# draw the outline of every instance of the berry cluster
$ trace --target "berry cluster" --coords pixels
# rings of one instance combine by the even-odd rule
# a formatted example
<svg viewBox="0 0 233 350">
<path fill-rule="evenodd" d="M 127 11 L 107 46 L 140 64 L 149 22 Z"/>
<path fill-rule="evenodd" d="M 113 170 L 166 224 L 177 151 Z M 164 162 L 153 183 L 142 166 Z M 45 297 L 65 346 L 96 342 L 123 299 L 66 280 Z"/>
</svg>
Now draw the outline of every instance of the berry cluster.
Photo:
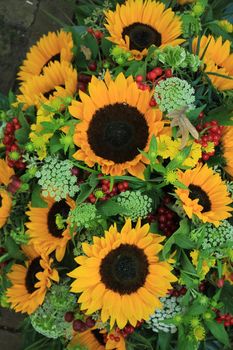
<svg viewBox="0 0 233 350">
<path fill-rule="evenodd" d="M 168 294 L 172 296 L 177 298 L 186 294 L 187 290 L 187 288 L 183 286 L 177 286 L 177 287 L 168 291 Z"/>
<path fill-rule="evenodd" d="M 102 32 L 99 30 L 95 30 L 92 28 L 88 28 L 87 31 L 89 33 L 95 37 L 98 41 L 102 39 L 104 35 L 103 32 Z"/>
<path fill-rule="evenodd" d="M 142 321 L 138 321 L 135 327 L 131 326 L 133 325 L 128 324 L 122 329 L 118 329 L 120 328 L 116 327 L 116 332 L 117 333 L 124 337 L 125 338 L 134 332 L 136 328 L 142 327 L 140 326 L 144 323 L 143 319 Z M 117 341 L 116 338 L 115 340 Z"/>
<path fill-rule="evenodd" d="M 100 182 L 101 187 L 97 187 L 94 192 L 90 194 L 88 198 L 89 202 L 94 203 L 95 203 L 98 198 L 102 201 L 105 201 L 116 195 L 121 194 L 119 193 L 124 192 L 129 189 L 129 185 L 127 181 L 120 182 L 116 184 L 115 183 L 110 191 L 110 181 L 106 179 L 101 179 Z M 99 178 L 103 177 L 102 173 L 101 175 L 100 173 Z"/>
<path fill-rule="evenodd" d="M 209 143 L 213 143 L 215 147 L 219 145 L 222 133 L 224 126 L 219 125 L 217 120 L 213 120 L 210 122 L 203 123 L 202 120 L 204 116 L 204 112 L 199 113 L 199 119 L 202 121 L 197 125 L 196 129 L 199 131 L 201 136 L 199 140 L 196 140 L 197 143 L 201 144 L 202 148 L 202 160 L 204 161 L 208 161 L 210 157 L 214 156 L 215 152 L 215 150 L 208 152 L 205 150 L 209 145 Z"/>
<path fill-rule="evenodd" d="M 220 313 L 220 310 L 217 310 L 216 313 L 216 320 L 218 323 L 222 323 L 225 324 L 223 325 L 227 327 L 229 326 L 233 326 L 233 315 L 229 313 L 223 314 Z"/>
<path fill-rule="evenodd" d="M 16 141 L 15 135 L 15 131 L 21 128 L 19 121 L 16 117 L 14 117 L 11 122 L 7 123 L 5 128 L 4 133 L 3 143 L 6 147 L 7 162 L 9 166 L 13 168 L 14 167 L 18 169 L 24 169 L 26 165 L 25 164 L 22 159 L 22 155 L 20 151 L 19 147 Z"/>
<path fill-rule="evenodd" d="M 88 83 L 91 81 L 91 75 L 88 75 L 81 73 L 78 76 L 78 86 L 77 84 L 78 89 L 84 92 L 88 91 L 87 90 Z"/>
<path fill-rule="evenodd" d="M 65 321 L 70 323 L 72 322 L 73 329 L 74 331 L 82 333 L 83 332 L 90 328 L 92 328 L 95 326 L 95 322 L 91 317 L 87 317 L 85 321 L 83 321 L 79 319 L 75 319 L 75 317 L 74 313 L 69 311 L 70 312 L 66 312 L 64 316 Z"/>
<path fill-rule="evenodd" d="M 153 87 L 154 86 L 158 84 L 161 80 L 172 77 L 172 70 L 169 68 L 164 70 L 160 67 L 156 67 L 149 71 L 146 76 L 147 82 L 144 81 L 144 77 L 141 75 L 137 75 L 135 79 L 137 83 L 139 89 L 144 90 L 150 90 L 151 82 Z M 154 108 L 157 104 L 154 98 L 155 97 L 152 97 L 150 102 L 150 106 Z"/>
</svg>

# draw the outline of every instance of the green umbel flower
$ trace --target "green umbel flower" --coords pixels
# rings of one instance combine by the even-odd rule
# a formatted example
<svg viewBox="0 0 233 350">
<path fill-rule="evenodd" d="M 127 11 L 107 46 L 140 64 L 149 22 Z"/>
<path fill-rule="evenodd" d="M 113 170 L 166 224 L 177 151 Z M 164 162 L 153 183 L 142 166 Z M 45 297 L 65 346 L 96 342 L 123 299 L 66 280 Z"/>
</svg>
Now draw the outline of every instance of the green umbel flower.
<svg viewBox="0 0 233 350">
<path fill-rule="evenodd" d="M 67 311 L 74 311 L 77 305 L 76 302 L 76 298 L 74 294 L 70 293 L 70 287 L 64 283 L 62 284 L 53 284 L 49 291 L 47 293 L 44 302 L 30 317 L 32 325 L 37 332 L 49 338 L 55 339 L 64 336 L 69 340 L 72 336 L 72 324 L 65 321 L 64 316 Z"/>
<path fill-rule="evenodd" d="M 202 248 L 203 250 L 210 249 L 215 251 L 216 253 L 221 251 L 223 249 L 231 246 L 232 248 L 233 240 L 233 227 L 227 220 L 223 220 L 225 221 L 222 221 L 221 225 L 217 227 L 211 224 L 207 224 L 206 227 L 205 233 L 205 237 L 202 243 Z"/>
<path fill-rule="evenodd" d="M 95 226 L 93 225 L 94 226 L 90 229 L 83 230 L 76 235 L 76 246 L 74 250 L 74 255 L 77 256 L 83 255 L 82 243 L 87 242 L 85 243 L 92 244 L 93 244 L 93 236 L 102 237 L 104 233 L 104 230 L 102 226 L 97 222 L 96 222 Z"/>
<path fill-rule="evenodd" d="M 201 26 L 201 22 L 200 17 L 195 16 L 190 13 L 190 12 L 187 11 L 182 14 L 181 13 L 182 25 L 182 32 L 184 37 L 187 38 L 198 35 L 202 28 Z"/>
<path fill-rule="evenodd" d="M 70 214 L 70 221 L 72 226 L 76 226 L 79 228 L 85 228 L 89 229 L 95 227 L 97 223 L 97 221 L 100 217 L 98 214 L 96 207 L 93 204 L 89 203 L 83 203 L 81 204 L 76 206 L 76 208 L 71 211 Z"/>
<path fill-rule="evenodd" d="M 158 50 L 158 51 L 156 55 L 159 61 L 163 63 L 166 67 L 173 68 L 174 70 L 186 68 L 190 68 L 193 71 L 197 71 L 198 67 L 199 67 L 201 62 L 198 56 L 196 56 L 190 53 L 182 47 L 178 46 L 172 47 L 174 46 L 167 46 L 162 50 Z"/>
<path fill-rule="evenodd" d="M 155 310 L 154 314 L 152 315 L 148 321 L 146 321 L 147 328 L 149 328 L 153 330 L 153 331 L 157 333 L 161 330 L 164 332 L 169 333 L 176 333 L 177 329 L 177 327 L 173 324 L 169 324 L 162 322 L 167 319 L 172 318 L 182 313 L 182 307 L 181 307 L 179 302 L 179 298 L 168 296 L 167 296 L 163 298 L 160 298 L 160 300 L 163 304 L 163 308 Z"/>
<path fill-rule="evenodd" d="M 117 202 L 123 207 L 125 211 L 121 214 L 127 217 L 130 217 L 132 221 L 137 221 L 138 218 L 146 218 L 148 214 L 152 212 L 152 199 L 146 195 L 141 193 L 140 191 L 126 191 L 117 196 Z"/>
<path fill-rule="evenodd" d="M 42 189 L 42 195 L 45 197 L 49 196 L 55 199 L 55 201 L 60 201 L 68 196 L 72 197 L 79 191 L 79 187 L 77 184 L 77 177 L 72 174 L 71 170 L 73 167 L 72 161 L 68 160 L 61 161 L 57 157 L 53 157 L 49 156 L 45 160 L 44 164 L 39 171 L 36 172 L 36 177 L 40 179 L 38 182 Z"/>
<path fill-rule="evenodd" d="M 155 88 L 155 92 L 154 97 L 161 111 L 165 111 L 169 113 L 173 111 L 179 110 L 186 106 L 188 110 L 194 109 L 195 108 L 194 104 L 195 100 L 194 89 L 187 81 L 180 79 L 176 77 L 173 77 L 160 82 Z"/>
</svg>

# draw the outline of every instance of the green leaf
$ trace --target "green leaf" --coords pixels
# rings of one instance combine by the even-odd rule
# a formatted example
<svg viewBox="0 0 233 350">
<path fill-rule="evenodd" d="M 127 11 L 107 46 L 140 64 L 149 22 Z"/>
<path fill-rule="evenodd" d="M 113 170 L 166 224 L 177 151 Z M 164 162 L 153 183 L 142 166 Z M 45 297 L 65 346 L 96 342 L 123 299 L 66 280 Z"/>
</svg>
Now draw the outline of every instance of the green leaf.
<svg viewBox="0 0 233 350">
<path fill-rule="evenodd" d="M 95 37 L 89 33 L 88 33 L 82 38 L 81 42 L 81 46 L 82 44 L 84 45 L 90 49 L 92 53 L 92 59 L 95 59 L 97 56 L 99 52 L 99 48 L 98 43 Z"/>
<path fill-rule="evenodd" d="M 25 117 L 24 116 L 23 112 L 20 112 L 18 116 L 19 121 L 21 126 L 21 128 L 15 131 L 15 135 L 17 140 L 18 140 L 20 144 L 25 144 L 28 140 L 29 139 L 30 127 Z"/>
<path fill-rule="evenodd" d="M 175 244 L 182 248 L 189 249 L 193 248 L 195 244 L 189 238 L 189 234 L 190 230 L 189 221 L 186 219 L 184 219 L 180 221 L 180 225 L 177 231 L 174 232 L 172 236 L 168 239 L 164 246 L 163 251 L 163 256 L 165 259 L 169 256 L 172 245 Z"/>
<path fill-rule="evenodd" d="M 187 116 L 190 121 L 191 122 L 195 121 L 198 117 L 201 112 L 205 109 L 206 105 L 207 104 L 203 105 L 200 107 L 190 111 L 186 113 Z"/>
<path fill-rule="evenodd" d="M 31 203 L 32 207 L 39 208 L 47 208 L 48 206 L 48 205 L 41 197 L 41 188 L 37 183 L 34 187 L 32 194 L 31 201 Z"/>
<path fill-rule="evenodd" d="M 125 212 L 125 208 L 124 208 L 118 203 L 113 199 L 110 199 L 110 200 L 103 202 L 99 204 L 97 204 L 97 208 L 101 215 L 106 216 L 104 217 L 114 216 L 120 214 L 124 214 Z"/>
<path fill-rule="evenodd" d="M 167 333 L 165 332 L 159 331 L 158 336 L 158 340 L 159 350 L 168 350 L 170 349 L 171 337 L 171 333 Z"/>
<path fill-rule="evenodd" d="M 189 307 L 188 312 L 190 315 L 195 316 L 200 315 L 206 311 L 209 307 L 209 305 L 201 305 L 199 300 L 195 300 L 191 306 Z"/>
<path fill-rule="evenodd" d="M 179 168 L 188 156 L 191 150 L 192 146 L 191 144 L 190 146 L 186 147 L 178 153 L 178 155 L 171 161 L 169 163 L 166 168 L 167 171 L 171 171 L 176 169 Z"/>
<path fill-rule="evenodd" d="M 223 325 L 224 324 L 220 324 L 215 321 L 207 320 L 204 321 L 206 325 L 211 333 L 216 339 L 222 343 L 227 346 L 231 346 L 230 345 L 228 334 L 225 329 Z"/>
<path fill-rule="evenodd" d="M 92 193 L 93 189 L 94 188 L 89 185 L 89 184 L 84 183 L 80 185 L 80 192 L 77 198 L 76 203 L 77 205 L 80 204 L 87 199 L 90 194 Z"/>
<path fill-rule="evenodd" d="M 221 106 L 216 108 L 210 111 L 206 117 L 205 116 L 205 121 L 213 120 L 214 119 L 218 121 L 220 125 L 233 125 L 233 110 L 228 107 L 229 106 L 223 105 Z"/>
<path fill-rule="evenodd" d="M 113 43 L 108 40 L 104 37 L 101 40 L 101 48 L 104 56 L 109 57 L 110 50 L 113 45 Z"/>
<path fill-rule="evenodd" d="M 6 238 L 5 245 L 5 246 L 9 256 L 14 259 L 19 260 L 24 260 L 25 258 L 22 252 L 21 252 L 19 247 L 13 239 L 13 238 L 9 236 Z"/>
<path fill-rule="evenodd" d="M 220 301 L 224 303 L 224 310 L 226 314 L 227 312 L 233 314 L 233 289 L 232 285 L 228 282 L 225 282 L 223 287 L 221 290 Z"/>
</svg>

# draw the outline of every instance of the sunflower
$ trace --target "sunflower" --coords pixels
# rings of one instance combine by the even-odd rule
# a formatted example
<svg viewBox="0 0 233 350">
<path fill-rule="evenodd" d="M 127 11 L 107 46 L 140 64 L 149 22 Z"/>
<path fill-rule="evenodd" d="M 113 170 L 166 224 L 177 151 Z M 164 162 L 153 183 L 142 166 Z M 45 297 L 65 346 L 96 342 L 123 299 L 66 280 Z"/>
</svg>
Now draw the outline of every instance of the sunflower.
<svg viewBox="0 0 233 350">
<path fill-rule="evenodd" d="M 180 44 L 185 40 L 177 38 L 182 34 L 181 21 L 179 17 L 175 15 L 171 8 L 166 9 L 164 4 L 150 0 L 128 0 L 122 5 L 117 4 L 115 12 L 110 10 L 105 12 L 107 22 L 106 27 L 110 34 L 109 40 L 121 47 L 123 49 L 131 52 L 135 59 L 141 59 L 147 54 L 149 46 L 163 47 L 169 45 L 175 46 Z"/>
<path fill-rule="evenodd" d="M 221 36 L 216 39 L 210 35 L 208 36 L 202 36 L 200 43 L 200 49 L 198 54 L 200 58 L 204 54 L 203 60 L 205 64 L 204 70 L 215 87 L 220 90 L 228 90 L 233 89 L 233 63 L 232 65 L 233 58 L 233 54 L 230 54 L 231 43 L 228 39 L 223 43 Z M 197 52 L 198 40 L 196 37 L 193 42 L 193 52 L 195 53 Z M 220 76 L 214 75 L 217 74 L 224 75 L 230 78 L 225 78 Z"/>
<path fill-rule="evenodd" d="M 232 158 L 233 152 L 233 127 L 231 126 L 227 126 L 229 127 L 224 127 L 222 135 L 220 142 L 221 144 L 221 148 L 224 159 L 226 163 L 225 170 L 229 175 L 233 177 L 233 156 Z"/>
<path fill-rule="evenodd" d="M 27 54 L 26 58 L 23 63 L 18 74 L 18 80 L 25 81 L 31 78 L 31 77 L 40 75 L 43 71 L 44 67 L 46 67 L 50 62 L 54 62 L 55 60 L 63 62 L 64 61 L 71 62 L 73 57 L 72 48 L 73 50 L 73 46 L 72 33 L 62 31 L 58 32 L 50 32 L 42 37 L 36 44 L 32 46 L 30 50 Z"/>
<path fill-rule="evenodd" d="M 135 228 L 132 228 L 131 220 L 129 218 L 119 233 L 116 224 L 110 227 L 109 231 L 105 231 L 105 237 L 99 238 L 95 236 L 93 246 L 83 242 L 82 248 L 86 256 L 79 256 L 75 260 L 80 266 L 67 275 L 76 279 L 71 285 L 71 292 L 77 293 L 81 293 L 78 302 L 81 303 L 81 310 L 86 310 L 85 313 L 89 315 L 101 309 L 101 321 L 106 322 L 110 317 L 110 327 L 113 328 L 115 321 L 121 330 L 128 322 L 134 326 L 143 319 L 147 320 L 156 308 L 162 308 L 159 297 L 164 296 L 171 287 L 170 282 L 176 281 L 176 277 L 171 272 L 171 266 L 165 261 L 160 262 L 157 254 L 163 249 L 160 243 L 165 238 L 149 232 L 149 224 L 142 226 L 140 219 L 137 223 Z"/>
<path fill-rule="evenodd" d="M 9 217 L 12 206 L 12 200 L 10 195 L 5 189 L 1 188 L 0 189 L 0 229 L 4 226 L 7 221 L 8 217 Z M 0 159 L 0 185 L 3 185 L 8 186 L 11 180 L 11 178 L 14 174 L 14 170 L 8 166 L 7 162 L 2 159 Z"/>
<path fill-rule="evenodd" d="M 80 149 L 74 154 L 74 158 L 84 161 L 88 166 L 93 167 L 96 163 L 101 165 L 103 174 L 120 175 L 124 174 L 127 172 L 142 179 L 145 168 L 144 163 L 148 162 L 146 158 L 140 153 L 140 150 L 147 152 L 149 147 L 150 141 L 153 135 L 157 135 L 163 129 L 162 114 L 159 110 L 153 109 L 149 106 L 151 95 L 149 91 L 143 91 L 138 88 L 132 77 L 125 78 L 121 72 L 114 82 L 107 73 L 105 77 L 105 82 L 93 77 L 89 86 L 89 90 L 90 96 L 80 91 L 80 96 L 81 102 L 73 101 L 69 108 L 70 114 L 82 121 L 76 125 L 74 137 L 74 142 Z"/>
<path fill-rule="evenodd" d="M 4 189 L 0 189 L 0 228 L 2 228 L 5 224 L 7 221 L 8 217 L 9 217 L 12 206 L 12 200 L 9 193 L 5 190 Z"/>
<path fill-rule="evenodd" d="M 72 349 L 75 345 L 80 345 L 84 347 L 88 350 L 103 350 L 107 349 L 112 350 L 110 349 L 119 350 L 124 350 L 126 349 L 125 345 L 125 341 L 122 335 L 120 334 L 116 334 L 114 330 L 109 334 L 107 334 L 106 330 L 100 330 L 96 328 L 93 328 L 93 329 L 85 331 L 86 332 L 76 334 L 72 339 L 70 343 L 70 347 L 68 347 L 68 349 Z M 116 339 L 116 336 L 118 341 L 114 340 L 114 336 Z M 113 335 L 113 337 L 110 336 Z"/>
<path fill-rule="evenodd" d="M 43 250 L 47 250 L 49 255 L 54 250 L 57 261 L 61 261 L 63 258 L 66 250 L 66 246 L 70 239 L 71 239 L 71 235 L 69 229 L 70 228 L 69 224 L 63 222 L 67 219 L 70 209 L 74 209 L 75 203 L 72 199 L 68 198 L 67 199 L 63 199 L 57 202 L 52 199 L 48 197 L 44 199 L 47 202 L 48 206 L 47 208 L 36 208 L 30 207 L 30 210 L 25 213 L 29 216 L 30 222 L 25 224 L 28 229 L 27 233 L 29 234 L 30 238 L 30 242 L 36 246 L 40 246 Z"/>
<path fill-rule="evenodd" d="M 19 312 L 31 314 L 43 303 L 46 292 L 51 285 L 51 280 L 58 282 L 59 278 L 57 271 L 51 268 L 51 266 L 53 259 L 49 258 L 48 254 L 30 245 L 21 247 L 28 259 L 25 263 L 26 266 L 18 264 L 13 265 L 9 274 L 8 277 L 12 284 L 12 286 L 7 289 L 7 297 L 13 308 L 17 312 Z"/>
<path fill-rule="evenodd" d="M 210 222 L 217 226 L 220 224 L 220 221 L 232 216 L 229 212 L 233 210 L 229 205 L 232 201 L 229 196 L 226 185 L 222 181 L 220 175 L 216 173 L 206 165 L 202 166 L 200 163 L 196 168 L 183 172 L 179 171 L 178 177 L 179 181 L 187 187 L 187 189 L 179 188 L 175 191 L 182 203 L 184 209 L 189 218 L 192 218 L 193 214 L 194 214 L 205 223 L 206 222 Z"/>
<path fill-rule="evenodd" d="M 43 73 L 39 76 L 35 76 L 23 83 L 19 89 L 21 94 L 17 96 L 17 102 L 25 104 L 24 108 L 35 105 L 38 109 L 42 103 L 46 103 L 58 97 L 62 97 L 73 96 L 76 91 L 77 87 L 77 71 L 71 67 L 71 65 L 66 62 L 62 62 L 54 61 L 56 62 L 51 62 L 44 68 Z"/>
</svg>

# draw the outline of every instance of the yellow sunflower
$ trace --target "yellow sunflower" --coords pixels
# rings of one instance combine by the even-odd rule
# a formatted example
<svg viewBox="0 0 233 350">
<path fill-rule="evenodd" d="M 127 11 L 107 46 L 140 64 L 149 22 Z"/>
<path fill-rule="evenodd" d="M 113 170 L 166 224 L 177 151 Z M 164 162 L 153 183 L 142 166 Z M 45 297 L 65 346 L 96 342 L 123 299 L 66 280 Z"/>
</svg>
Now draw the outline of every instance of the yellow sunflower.
<svg viewBox="0 0 233 350">
<path fill-rule="evenodd" d="M 58 32 L 50 32 L 42 37 L 36 44 L 32 46 L 30 50 L 27 54 L 26 58 L 23 63 L 18 74 L 18 80 L 25 81 L 31 78 L 31 77 L 40 75 L 43 71 L 44 67 L 46 67 L 50 62 L 54 62 L 55 60 L 63 62 L 63 61 L 70 62 L 72 61 L 73 55 L 72 51 L 73 47 L 73 42 L 71 33 L 62 31 Z"/>
<path fill-rule="evenodd" d="M 221 36 L 216 39 L 210 35 L 208 36 L 202 36 L 200 43 L 199 57 L 202 57 L 205 49 L 206 49 L 203 59 L 205 66 L 204 71 L 207 72 L 209 78 L 212 82 L 215 87 L 220 90 L 228 90 L 233 89 L 233 54 L 230 53 L 231 43 L 228 39 L 223 43 Z M 196 53 L 197 49 L 198 40 L 196 37 L 193 42 L 193 52 Z M 230 78 L 226 78 L 214 75 L 215 73 L 223 75 Z"/>
<path fill-rule="evenodd" d="M 47 290 L 51 285 L 51 280 L 58 282 L 59 280 L 58 272 L 54 269 L 50 267 L 54 259 L 49 258 L 48 254 L 30 245 L 28 246 L 23 246 L 22 248 L 28 259 L 25 263 L 26 266 L 18 264 L 13 265 L 9 274 L 8 277 L 12 284 L 12 286 L 8 288 L 6 293 L 8 300 L 11 304 L 13 309 L 17 312 L 19 312 L 31 314 L 43 303 Z"/>
<path fill-rule="evenodd" d="M 107 350 L 105 349 L 112 350 L 110 349 L 119 350 L 124 350 L 126 349 L 125 345 L 125 341 L 123 337 L 119 334 L 116 334 L 114 331 L 109 334 L 107 334 L 106 330 L 101 330 L 94 328 L 86 331 L 82 333 L 77 333 L 72 339 L 68 347 L 69 350 L 72 350 L 75 345 L 80 345 L 84 347 L 88 350 Z M 114 338 L 111 340 L 112 336 L 110 339 L 111 334 L 112 335 L 119 341 L 115 341 Z"/>
<path fill-rule="evenodd" d="M 77 301 L 81 304 L 80 308 L 88 315 L 89 315 L 101 309 L 101 319 L 103 323 L 110 319 L 110 327 L 113 328 L 115 322 L 121 330 L 128 322 L 135 327 L 137 322 L 143 319 L 147 320 L 156 308 L 162 308 L 159 297 L 164 296 L 171 287 L 171 282 L 176 281 L 176 277 L 171 273 L 171 267 L 168 262 L 163 261 L 159 261 L 158 253 L 162 250 L 162 245 L 159 243 L 164 240 L 164 237 L 149 232 L 150 227 L 148 223 L 142 227 L 139 219 L 136 226 L 132 228 L 131 220 L 129 218 L 119 233 L 116 224 L 112 225 L 105 233 L 105 237 L 99 238 L 95 236 L 93 246 L 83 242 L 82 248 L 86 256 L 80 256 L 75 259 L 80 266 L 68 274 L 71 277 L 76 279 L 71 285 L 71 292 L 78 293 L 82 293 Z"/>
<path fill-rule="evenodd" d="M 121 72 L 114 82 L 107 73 L 105 77 L 105 82 L 93 77 L 89 87 L 89 92 L 90 96 L 80 91 L 80 96 L 81 102 L 73 101 L 69 108 L 70 114 L 82 121 L 76 125 L 74 137 L 74 142 L 80 149 L 74 154 L 74 158 L 84 161 L 88 166 L 93 167 L 96 163 L 100 165 L 104 174 L 119 175 L 125 174 L 127 172 L 142 179 L 145 168 L 145 163 L 149 162 L 140 152 L 140 150 L 147 151 L 153 135 L 157 135 L 163 130 L 162 113 L 158 110 L 154 109 L 149 106 L 151 95 L 149 91 L 143 91 L 139 89 L 131 76 L 127 78 Z"/>
<path fill-rule="evenodd" d="M 63 259 L 66 249 L 67 244 L 71 238 L 71 236 L 69 228 L 70 228 L 69 224 L 62 222 L 67 219 L 70 209 L 74 209 L 75 203 L 72 199 L 68 198 L 67 199 L 63 199 L 57 202 L 52 199 L 48 197 L 44 199 L 47 202 L 48 206 L 47 208 L 36 208 L 30 207 L 30 210 L 25 213 L 29 216 L 30 222 L 25 224 L 28 229 L 27 233 L 29 234 L 30 238 L 30 243 L 40 247 L 44 250 L 48 251 L 48 255 L 49 254 L 54 251 L 57 261 L 61 261 Z M 62 221 L 61 225 L 58 223 Z"/>
<path fill-rule="evenodd" d="M 12 206 L 12 200 L 10 194 L 5 189 L 1 188 L 0 189 L 0 229 L 4 226 L 7 221 L 8 217 L 9 217 Z M 8 186 L 11 180 L 11 178 L 14 174 L 14 170 L 8 166 L 7 162 L 5 160 L 1 159 L 0 160 L 0 185 L 3 185 Z"/>
<path fill-rule="evenodd" d="M 128 0 L 122 5 L 117 4 L 116 9 L 114 12 L 110 10 L 105 12 L 107 24 L 105 25 L 110 34 L 109 40 L 121 47 L 121 48 L 131 52 L 135 59 L 141 59 L 147 54 L 148 48 L 152 45 L 159 47 L 164 47 L 171 44 L 173 46 L 181 44 L 184 40 L 182 39 L 178 39 L 182 32 L 182 24 L 180 18 L 173 12 L 171 8 L 165 9 L 165 4 L 151 0 Z"/>
<path fill-rule="evenodd" d="M 8 217 L 9 217 L 12 206 L 12 200 L 9 193 L 5 190 L 0 188 L 0 229 L 4 226 L 7 221 Z"/>
<path fill-rule="evenodd" d="M 233 177 L 233 127 L 231 126 L 227 126 L 229 127 L 224 127 L 222 135 L 221 140 L 220 139 L 222 153 L 226 163 L 225 170 L 229 175 Z"/>
<path fill-rule="evenodd" d="M 204 222 L 210 222 L 217 226 L 219 225 L 221 220 L 223 220 L 232 216 L 229 212 L 233 210 L 228 204 L 233 203 L 229 196 L 226 185 L 221 179 L 220 175 L 216 173 L 206 165 L 202 166 L 200 163 L 196 168 L 178 173 L 178 180 L 188 188 L 184 189 L 179 188 L 175 191 L 182 202 L 185 211 L 189 218 L 195 215 Z"/>
<path fill-rule="evenodd" d="M 56 62 L 51 62 L 44 68 L 43 73 L 39 76 L 35 76 L 30 79 L 22 84 L 19 89 L 21 94 L 17 96 L 17 103 L 24 103 L 24 108 L 31 106 L 35 106 L 39 108 L 41 104 L 46 103 L 58 97 L 62 97 L 73 96 L 77 89 L 77 71 L 71 67 L 71 65 L 66 62 L 62 62 L 54 61 Z"/>
</svg>

